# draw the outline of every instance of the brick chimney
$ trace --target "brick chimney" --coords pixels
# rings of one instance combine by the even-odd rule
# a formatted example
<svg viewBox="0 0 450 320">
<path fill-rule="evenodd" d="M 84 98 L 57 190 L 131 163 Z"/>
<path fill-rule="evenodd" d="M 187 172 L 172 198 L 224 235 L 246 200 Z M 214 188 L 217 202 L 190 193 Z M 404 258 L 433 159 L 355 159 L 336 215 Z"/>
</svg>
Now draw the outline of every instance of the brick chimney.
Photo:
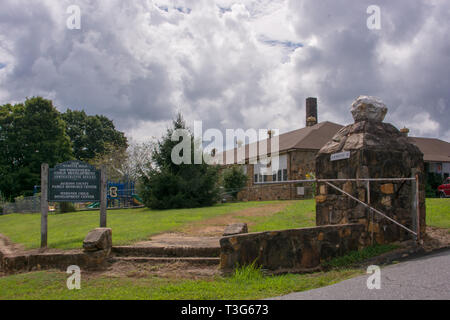
<svg viewBox="0 0 450 320">
<path fill-rule="evenodd" d="M 306 123 L 307 127 L 313 126 L 317 124 L 318 122 L 318 115 L 317 98 L 313 98 L 311 97 L 306 99 Z"/>
</svg>

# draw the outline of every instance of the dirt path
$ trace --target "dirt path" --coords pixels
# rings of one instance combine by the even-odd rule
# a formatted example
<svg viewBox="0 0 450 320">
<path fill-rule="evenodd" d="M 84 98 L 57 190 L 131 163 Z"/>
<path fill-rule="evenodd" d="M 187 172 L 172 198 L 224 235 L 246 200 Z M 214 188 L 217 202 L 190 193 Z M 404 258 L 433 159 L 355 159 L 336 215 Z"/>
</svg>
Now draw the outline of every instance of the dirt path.
<svg viewBox="0 0 450 320">
<path fill-rule="evenodd" d="M 151 240 L 141 242 L 134 244 L 137 246 L 145 246 L 168 247 L 178 246 L 199 247 L 218 247 L 220 239 L 226 227 L 230 224 L 244 222 L 251 226 L 251 222 L 246 221 L 245 217 L 265 217 L 270 216 L 281 211 L 294 202 L 290 201 L 267 205 L 259 207 L 250 208 L 234 212 L 224 215 L 196 222 L 192 223 L 180 230 L 182 231 L 175 233 L 166 233 L 151 237 Z"/>
<path fill-rule="evenodd" d="M 5 236 L 1 234 L 0 235 L 0 251 L 4 256 L 9 255 L 16 254 L 25 253 L 25 250 L 23 246 L 18 244 L 14 244 Z"/>
<path fill-rule="evenodd" d="M 244 219 L 247 217 L 267 217 L 277 213 L 283 210 L 288 206 L 294 203 L 293 200 L 279 203 L 250 208 L 224 215 L 205 220 L 199 221 L 191 224 L 183 228 L 182 232 L 187 235 L 196 236 L 222 236 L 224 229 L 229 225 L 235 223 L 247 223 L 250 227 L 254 224 Z"/>
<path fill-rule="evenodd" d="M 158 277 L 172 279 L 189 279 L 193 280 L 212 279 L 216 276 L 221 275 L 219 266 L 196 266 L 180 262 L 174 263 L 151 265 L 141 263 L 125 262 L 117 262 L 110 266 L 107 271 L 93 272 L 85 272 L 85 276 L 88 278 L 108 277 L 113 278 L 121 278 L 123 277 L 139 279 L 139 278 Z"/>
<path fill-rule="evenodd" d="M 433 227 L 428 226 L 426 230 L 427 233 L 424 240 L 424 248 L 427 250 L 432 250 L 440 248 L 449 247 L 450 247 L 450 229 L 446 229 Z"/>
</svg>

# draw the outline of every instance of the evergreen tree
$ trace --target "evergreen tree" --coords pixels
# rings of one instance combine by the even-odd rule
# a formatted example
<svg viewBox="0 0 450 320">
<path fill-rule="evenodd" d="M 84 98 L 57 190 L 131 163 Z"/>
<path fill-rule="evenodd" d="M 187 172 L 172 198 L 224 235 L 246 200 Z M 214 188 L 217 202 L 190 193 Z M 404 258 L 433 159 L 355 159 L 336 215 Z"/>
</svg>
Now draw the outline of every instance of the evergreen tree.
<svg viewBox="0 0 450 320">
<path fill-rule="evenodd" d="M 218 200 L 219 189 L 218 188 L 218 168 L 202 162 L 202 164 L 193 164 L 194 155 L 203 152 L 195 147 L 193 135 L 188 131 L 180 113 L 177 118 L 173 122 L 173 127 L 167 130 L 166 135 L 157 143 L 152 156 L 152 163 L 148 163 L 149 169 L 146 175 L 142 175 L 142 195 L 145 205 L 151 208 L 156 209 L 191 208 L 209 206 L 215 204 Z M 172 141 L 173 134 L 180 129 L 189 132 L 191 163 L 175 164 L 172 160 L 172 151 L 181 141 Z M 184 152 L 189 152 L 185 150 L 180 153 L 182 157 Z"/>
</svg>

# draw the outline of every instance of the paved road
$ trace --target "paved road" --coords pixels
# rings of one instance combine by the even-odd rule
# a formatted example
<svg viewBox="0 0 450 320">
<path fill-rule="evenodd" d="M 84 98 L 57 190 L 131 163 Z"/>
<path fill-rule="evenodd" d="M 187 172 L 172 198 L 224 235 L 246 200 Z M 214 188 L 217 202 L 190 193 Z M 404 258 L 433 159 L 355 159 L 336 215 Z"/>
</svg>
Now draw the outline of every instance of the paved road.
<svg viewBox="0 0 450 320">
<path fill-rule="evenodd" d="M 395 299 L 406 300 L 439 299 L 450 300 L 450 250 L 431 255 L 390 266 L 381 269 L 381 290 L 369 290 L 367 287 L 367 281 L 370 275 L 362 276 L 344 281 L 335 285 L 309 291 L 298 293 L 293 293 L 282 297 L 274 298 L 276 300 L 390 300 Z"/>
</svg>

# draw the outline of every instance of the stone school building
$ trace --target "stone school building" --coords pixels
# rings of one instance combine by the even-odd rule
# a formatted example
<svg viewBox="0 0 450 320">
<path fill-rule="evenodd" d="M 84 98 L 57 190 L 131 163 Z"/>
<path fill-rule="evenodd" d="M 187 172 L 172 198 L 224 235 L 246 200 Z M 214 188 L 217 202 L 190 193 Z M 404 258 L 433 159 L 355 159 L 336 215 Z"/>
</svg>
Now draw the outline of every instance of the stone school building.
<svg viewBox="0 0 450 320">
<path fill-rule="evenodd" d="M 321 148 L 337 134 L 344 126 L 329 121 L 319 122 L 317 98 L 307 98 L 306 103 L 306 127 L 279 135 L 279 148 L 278 167 L 272 171 L 270 164 L 256 163 L 249 158 L 249 151 L 252 145 L 245 145 L 245 165 L 241 165 L 243 171 L 248 177 L 247 187 L 239 193 L 238 200 L 245 201 L 292 200 L 309 198 L 313 197 L 313 190 L 314 186 L 310 183 L 296 184 L 284 183 L 288 181 L 309 179 L 315 172 L 316 157 Z M 425 165 L 428 172 L 440 172 L 444 178 L 450 176 L 450 143 L 437 139 L 408 137 L 409 141 L 419 147 L 424 156 Z M 226 163 L 227 155 L 233 154 L 237 159 L 238 148 L 222 153 L 223 163 Z M 269 140 L 257 142 L 257 149 L 260 144 L 267 145 L 270 154 L 271 137 L 269 132 Z M 403 135 L 407 136 L 410 130 L 406 129 L 399 130 Z"/>
</svg>

